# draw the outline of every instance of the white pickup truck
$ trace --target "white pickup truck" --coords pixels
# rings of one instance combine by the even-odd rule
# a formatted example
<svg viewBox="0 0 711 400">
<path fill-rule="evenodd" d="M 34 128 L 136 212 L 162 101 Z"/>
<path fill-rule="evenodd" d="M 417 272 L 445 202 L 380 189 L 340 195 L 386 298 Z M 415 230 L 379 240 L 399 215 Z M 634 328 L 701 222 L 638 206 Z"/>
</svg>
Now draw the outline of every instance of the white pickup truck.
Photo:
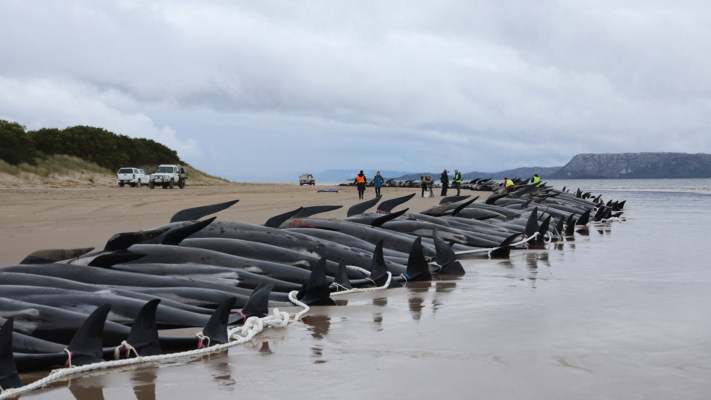
<svg viewBox="0 0 711 400">
<path fill-rule="evenodd" d="M 182 190 L 185 186 L 185 182 L 188 178 L 188 174 L 187 169 L 178 165 L 159 165 L 156 169 L 154 173 L 150 175 L 149 186 L 153 190 L 157 185 L 161 186 L 165 189 L 170 188 L 172 190 L 175 184 Z"/>
<path fill-rule="evenodd" d="M 135 168 L 120 168 L 117 174 L 117 181 L 120 187 L 124 187 L 125 184 L 129 184 L 131 187 L 136 187 L 140 188 L 142 184 L 146 184 L 149 182 L 150 178 L 143 170 Z"/>
</svg>

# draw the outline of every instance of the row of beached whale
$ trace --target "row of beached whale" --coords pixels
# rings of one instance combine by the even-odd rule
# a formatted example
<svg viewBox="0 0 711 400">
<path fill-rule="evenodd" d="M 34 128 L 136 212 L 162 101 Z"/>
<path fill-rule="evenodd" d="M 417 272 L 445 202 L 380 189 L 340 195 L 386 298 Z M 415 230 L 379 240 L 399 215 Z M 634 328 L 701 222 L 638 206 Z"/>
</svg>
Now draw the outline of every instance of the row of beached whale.
<svg viewBox="0 0 711 400">
<path fill-rule="evenodd" d="M 240 323 L 252 316 L 265 317 L 269 306 L 289 306 L 288 292 L 298 291 L 297 299 L 308 305 L 333 305 L 332 292 L 377 286 L 401 287 L 404 282 L 430 280 L 433 274 L 465 274 L 457 257 L 507 257 L 512 249 L 543 245 L 547 240 L 562 240 L 590 222 L 619 217 L 625 201 L 604 203 L 601 198 L 579 191 L 571 193 L 542 185 L 523 185 L 511 193 L 491 196 L 482 203 L 464 196 L 446 198 L 438 205 L 419 213 L 391 212 L 415 194 L 380 202 L 380 197 L 352 206 L 344 219 L 321 219 L 313 216 L 342 206 L 305 207 L 271 218 L 263 225 L 200 219 L 234 205 L 237 201 L 188 209 L 175 214 L 168 224 L 146 231 L 117 234 L 110 238 L 104 249 L 40 250 L 26 257 L 20 264 L 0 267 L 0 370 L 0 386 L 4 389 L 22 386 L 18 372 L 48 369 L 58 365 L 84 365 L 114 358 L 116 348 L 125 341 L 143 356 L 193 349 L 203 346 L 206 337 L 210 345 L 227 343 L 227 326 Z M 158 335 L 158 329 L 203 327 L 203 338 Z M 529 238 L 530 242 L 521 246 L 520 239 Z"/>
<path fill-rule="evenodd" d="M 505 190 L 504 184 L 495 181 L 491 178 L 477 178 L 470 180 L 461 182 L 460 188 L 481 191 L 492 191 Z M 382 187 L 401 187 L 420 188 L 422 184 L 420 180 L 401 180 L 389 179 L 382 183 Z M 511 178 L 515 185 L 526 185 L 528 180 L 517 178 Z M 437 181 L 435 181 L 429 185 L 434 188 L 441 188 L 442 184 Z M 339 186 L 355 186 L 354 182 L 340 183 Z M 372 187 L 375 185 L 374 180 L 367 181 L 365 186 Z"/>
</svg>

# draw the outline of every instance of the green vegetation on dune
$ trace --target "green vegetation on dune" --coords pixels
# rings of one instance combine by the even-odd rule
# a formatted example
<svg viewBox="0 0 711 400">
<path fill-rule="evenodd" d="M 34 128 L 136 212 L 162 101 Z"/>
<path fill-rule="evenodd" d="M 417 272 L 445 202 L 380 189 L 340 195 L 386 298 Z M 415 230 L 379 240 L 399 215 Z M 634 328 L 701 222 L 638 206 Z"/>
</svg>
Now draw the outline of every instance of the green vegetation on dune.
<svg viewBox="0 0 711 400">
<path fill-rule="evenodd" d="M 101 128 L 85 126 L 74 126 L 62 130 L 55 128 L 44 128 L 34 131 L 28 131 L 19 123 L 0 120 L 0 171 L 14 175 L 19 175 L 23 172 L 36 174 L 42 177 L 47 177 L 53 174 L 61 175 L 82 170 L 103 174 L 113 175 L 120 167 L 132 167 L 144 169 L 148 173 L 152 173 L 158 164 L 180 164 L 188 168 L 189 179 L 198 182 L 207 179 L 212 179 L 230 182 L 225 179 L 209 175 L 193 168 L 181 160 L 175 151 L 150 139 L 130 137 L 116 134 Z"/>
<path fill-rule="evenodd" d="M 12 165 L 17 165 L 23 162 L 34 165 L 34 159 L 59 154 L 74 156 L 112 170 L 116 170 L 122 167 L 138 165 L 175 164 L 185 164 L 180 159 L 175 151 L 150 139 L 136 138 L 116 134 L 101 128 L 82 126 L 70 127 L 62 130 L 54 128 L 43 128 L 36 131 L 28 131 L 18 123 L 0 120 L 0 141 L 3 145 L 0 149 L 0 158 Z"/>
<path fill-rule="evenodd" d="M 38 175 L 44 179 L 52 175 L 67 175 L 71 173 L 93 172 L 98 174 L 115 175 L 115 172 L 91 162 L 86 161 L 74 156 L 62 155 L 53 155 L 43 158 L 36 158 L 34 165 L 24 162 L 14 165 L 8 163 L 0 159 L 0 172 L 8 173 L 12 175 L 19 176 L 24 172 Z"/>
</svg>

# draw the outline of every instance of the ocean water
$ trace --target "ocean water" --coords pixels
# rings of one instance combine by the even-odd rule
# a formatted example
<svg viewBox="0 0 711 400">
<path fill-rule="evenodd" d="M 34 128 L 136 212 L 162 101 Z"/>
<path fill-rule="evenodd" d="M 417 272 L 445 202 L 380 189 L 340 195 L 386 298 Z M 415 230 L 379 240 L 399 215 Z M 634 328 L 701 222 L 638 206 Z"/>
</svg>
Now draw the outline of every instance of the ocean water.
<svg viewBox="0 0 711 400">
<path fill-rule="evenodd" d="M 468 274 L 461 277 L 437 277 L 433 282 L 415 283 L 405 288 L 346 296 L 337 307 L 314 307 L 308 317 L 284 329 L 267 329 L 251 343 L 210 357 L 124 371 L 108 372 L 63 381 L 26 397 L 61 399 L 171 399 L 220 398 L 358 399 L 362 398 L 609 399 L 707 399 L 711 397 L 711 264 L 709 260 L 711 193 L 709 180 L 651 180 L 619 181 L 586 180 L 554 183 L 604 194 L 603 199 L 626 199 L 625 221 L 596 225 L 569 241 L 548 244 L 545 249 L 514 251 L 509 259 L 463 261 Z"/>
</svg>

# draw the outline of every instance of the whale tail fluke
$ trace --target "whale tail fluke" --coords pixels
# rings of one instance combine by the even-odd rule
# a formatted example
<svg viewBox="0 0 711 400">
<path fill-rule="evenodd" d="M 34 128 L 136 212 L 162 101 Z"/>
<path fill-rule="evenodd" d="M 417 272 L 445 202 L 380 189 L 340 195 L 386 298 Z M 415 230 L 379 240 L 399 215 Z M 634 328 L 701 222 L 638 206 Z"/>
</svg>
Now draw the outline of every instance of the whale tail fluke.
<svg viewBox="0 0 711 400">
<path fill-rule="evenodd" d="M 156 321 L 156 314 L 157 308 L 161 300 L 155 299 L 149 301 L 142 307 L 134 321 L 128 339 L 125 341 L 134 348 L 135 348 L 139 356 L 150 356 L 163 354 L 159 339 Z M 128 358 L 134 355 L 128 352 Z"/>
<path fill-rule="evenodd" d="M 93 311 L 78 330 L 66 350 L 71 353 L 71 364 L 77 366 L 103 362 L 103 349 L 102 345 L 103 339 L 103 332 L 106 319 L 111 308 L 111 304 L 104 304 Z"/>
<path fill-rule="evenodd" d="M 408 201 L 413 197 L 414 197 L 416 193 L 412 193 L 412 194 L 397 198 L 388 200 L 383 202 L 378 206 L 378 210 L 382 213 L 389 213 L 396 207 Z"/>
<path fill-rule="evenodd" d="M 230 313 L 237 299 L 236 297 L 230 297 L 221 303 L 213 313 L 203 329 L 202 334 L 205 337 L 209 338 L 208 346 L 219 344 L 227 344 L 229 341 L 227 329 L 229 322 Z"/>
<path fill-rule="evenodd" d="M 18 388 L 24 386 L 18 374 L 13 354 L 13 327 L 14 321 L 12 317 L 9 317 L 0 330 L 0 387 L 2 387 L 3 391 L 12 388 Z"/>
<path fill-rule="evenodd" d="M 326 274 L 326 258 L 321 258 L 317 263 L 312 270 L 308 280 L 302 287 L 297 295 L 297 299 L 308 305 L 336 305 L 335 301 L 331 300 L 329 285 Z"/>
<path fill-rule="evenodd" d="M 204 221 L 200 221 L 189 225 L 174 229 L 170 230 L 164 237 L 161 243 L 163 245 L 179 245 L 184 239 L 210 225 L 216 218 L 215 216 Z"/>
<path fill-rule="evenodd" d="M 455 275 L 461 275 L 465 274 L 464 267 L 456 260 L 456 256 L 452 248 L 444 242 L 444 240 L 438 235 L 436 226 L 433 230 L 433 237 L 436 253 L 436 262 L 441 268 L 439 272 L 440 274 Z"/>
</svg>

